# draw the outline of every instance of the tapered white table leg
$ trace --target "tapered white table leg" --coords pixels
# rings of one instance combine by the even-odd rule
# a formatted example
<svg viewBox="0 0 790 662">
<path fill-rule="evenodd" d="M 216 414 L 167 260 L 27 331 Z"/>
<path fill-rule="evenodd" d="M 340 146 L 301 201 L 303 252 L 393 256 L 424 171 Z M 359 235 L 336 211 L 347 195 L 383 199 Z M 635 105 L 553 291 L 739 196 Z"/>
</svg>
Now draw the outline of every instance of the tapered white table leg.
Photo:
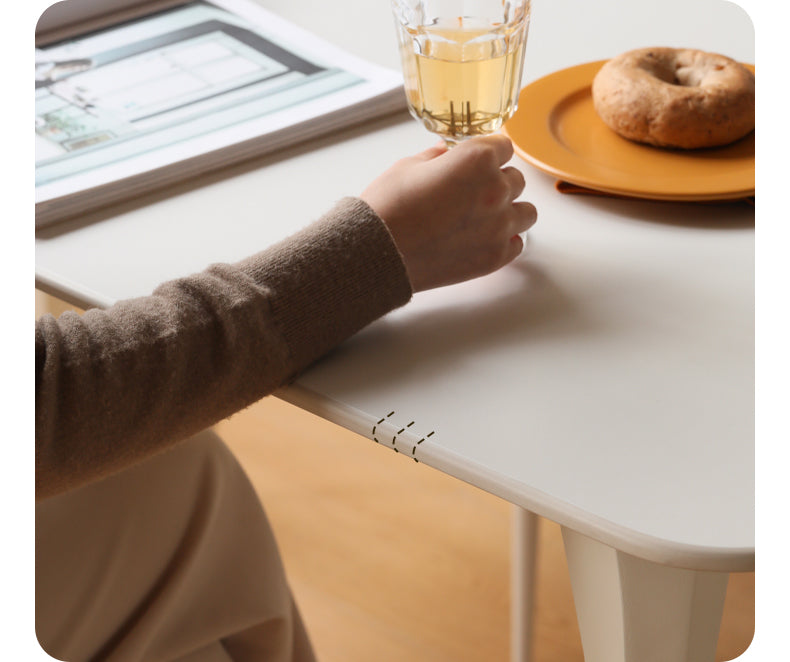
<svg viewBox="0 0 790 662">
<path fill-rule="evenodd" d="M 585 662 L 714 662 L 728 578 L 728 573 L 694 571 L 659 565 L 618 551 L 563 527 L 563 536 L 584 653 Z"/>
<path fill-rule="evenodd" d="M 533 642 L 533 616 L 538 525 L 538 516 L 514 504 L 512 508 L 511 546 L 511 662 L 531 662 Z"/>
</svg>

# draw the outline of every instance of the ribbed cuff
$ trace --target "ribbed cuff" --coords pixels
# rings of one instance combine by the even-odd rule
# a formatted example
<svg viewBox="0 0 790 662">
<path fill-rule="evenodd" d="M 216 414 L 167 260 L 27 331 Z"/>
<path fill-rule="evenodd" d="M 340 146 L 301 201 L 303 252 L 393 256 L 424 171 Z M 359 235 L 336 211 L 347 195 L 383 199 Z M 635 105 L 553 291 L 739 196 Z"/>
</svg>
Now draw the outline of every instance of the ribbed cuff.
<svg viewBox="0 0 790 662">
<path fill-rule="evenodd" d="M 412 291 L 403 260 L 385 224 L 363 200 L 348 197 L 343 199 L 319 220 L 286 240 L 236 265 L 267 290 L 274 318 L 291 352 L 296 373 L 371 322 L 410 300 Z"/>
</svg>

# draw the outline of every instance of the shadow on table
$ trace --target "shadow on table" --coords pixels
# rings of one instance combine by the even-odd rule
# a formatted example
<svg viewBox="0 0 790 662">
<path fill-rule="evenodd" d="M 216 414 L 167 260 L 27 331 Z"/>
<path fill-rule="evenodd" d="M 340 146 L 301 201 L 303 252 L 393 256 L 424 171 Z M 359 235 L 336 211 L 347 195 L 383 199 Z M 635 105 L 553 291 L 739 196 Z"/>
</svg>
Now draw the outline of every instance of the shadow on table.
<svg viewBox="0 0 790 662">
<path fill-rule="evenodd" d="M 741 230 L 755 227 L 755 205 L 743 200 L 714 202 L 684 202 L 658 201 L 578 195 L 573 195 L 574 200 L 581 206 L 588 206 L 599 209 L 624 222 L 631 223 L 640 223 L 645 222 L 679 227 L 716 230 Z"/>
<path fill-rule="evenodd" d="M 585 336 L 601 331 L 601 318 L 593 315 L 564 291 L 539 264 L 527 259 L 519 259 L 495 275 L 462 285 L 458 296 L 448 303 L 443 300 L 427 307 L 415 302 L 401 311 L 376 322 L 336 349 L 312 368 L 307 381 L 320 380 L 326 372 L 333 391 L 375 389 L 378 384 L 407 379 L 436 376 L 483 351 L 501 351 L 512 345 L 528 347 L 532 341 L 538 352 L 542 340 L 550 339 L 554 344 L 569 336 Z M 463 292 L 471 293 L 467 301 Z M 431 296 L 431 291 L 418 296 Z"/>
</svg>

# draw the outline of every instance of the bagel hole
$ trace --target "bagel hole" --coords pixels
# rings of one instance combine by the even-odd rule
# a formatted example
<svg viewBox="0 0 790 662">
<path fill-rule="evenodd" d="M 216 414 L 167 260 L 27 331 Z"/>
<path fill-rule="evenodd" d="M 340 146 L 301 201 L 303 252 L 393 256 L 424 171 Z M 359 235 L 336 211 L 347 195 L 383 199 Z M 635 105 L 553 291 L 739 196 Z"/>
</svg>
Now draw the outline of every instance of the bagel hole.
<svg viewBox="0 0 790 662">
<path fill-rule="evenodd" d="M 676 86 L 687 87 L 695 87 L 700 85 L 703 72 L 699 71 L 699 68 L 691 66 L 689 63 L 677 60 L 673 61 L 661 61 L 654 59 L 639 64 L 638 66 L 644 70 L 649 74 L 665 83 Z"/>
<path fill-rule="evenodd" d="M 670 67 L 658 68 L 652 72 L 655 77 L 667 83 L 674 85 L 683 85 L 684 83 L 678 75 L 677 70 L 673 71 Z"/>
<path fill-rule="evenodd" d="M 677 68 L 675 75 L 675 85 L 687 87 L 695 87 L 700 86 L 706 72 L 698 68 L 689 66 L 682 66 Z"/>
</svg>

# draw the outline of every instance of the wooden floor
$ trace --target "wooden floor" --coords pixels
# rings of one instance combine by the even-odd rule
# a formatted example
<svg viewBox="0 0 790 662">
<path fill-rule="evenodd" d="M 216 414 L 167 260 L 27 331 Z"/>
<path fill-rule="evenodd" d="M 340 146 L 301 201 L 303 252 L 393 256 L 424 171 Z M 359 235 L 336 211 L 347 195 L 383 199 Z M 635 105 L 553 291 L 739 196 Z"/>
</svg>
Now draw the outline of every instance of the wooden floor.
<svg viewBox="0 0 790 662">
<path fill-rule="evenodd" d="M 262 499 L 279 541 L 287 572 L 321 662 L 489 662 L 509 660 L 509 505 L 497 498 L 271 397 L 219 424 L 217 430 L 244 465 Z M 557 525 L 541 519 L 536 603 L 535 662 L 583 662 L 562 542 Z M 754 628 L 754 574 L 731 575 L 716 660 L 734 659 L 748 647 Z M 37 295 L 37 311 L 65 309 L 62 303 Z"/>
</svg>

